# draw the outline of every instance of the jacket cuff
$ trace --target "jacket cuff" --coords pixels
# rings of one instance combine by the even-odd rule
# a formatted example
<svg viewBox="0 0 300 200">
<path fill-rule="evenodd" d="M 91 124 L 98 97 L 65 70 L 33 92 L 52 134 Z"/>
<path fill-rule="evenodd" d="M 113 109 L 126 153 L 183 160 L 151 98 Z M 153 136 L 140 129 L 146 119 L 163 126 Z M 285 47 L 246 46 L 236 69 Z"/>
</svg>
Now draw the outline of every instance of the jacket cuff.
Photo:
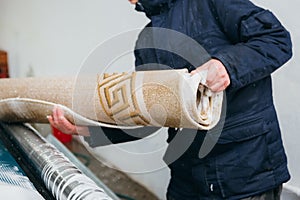
<svg viewBox="0 0 300 200">
<path fill-rule="evenodd" d="M 146 137 L 156 132 L 159 128 L 155 127 L 145 127 L 132 129 L 128 129 L 124 130 L 116 128 L 112 128 L 93 126 L 91 126 L 87 128 L 89 128 L 90 136 L 84 138 L 85 140 L 89 145 L 91 147 L 106 146 L 106 145 L 122 143 L 129 142 L 141 139 Z"/>
<path fill-rule="evenodd" d="M 233 90 L 238 87 L 237 80 L 236 75 L 235 77 L 235 72 L 234 68 L 230 65 L 230 61 L 227 60 L 229 60 L 224 54 L 218 53 L 211 56 L 211 57 L 218 60 L 223 64 L 226 69 L 230 79 L 230 84 L 226 90 L 230 91 Z"/>
<path fill-rule="evenodd" d="M 134 137 L 127 134 L 120 129 L 110 128 L 94 126 L 90 126 L 92 127 L 87 127 L 89 128 L 90 136 L 84 138 L 87 143 L 88 143 L 90 147 L 106 146 L 108 145 L 126 142 L 133 141 L 139 139 L 139 138 Z"/>
</svg>

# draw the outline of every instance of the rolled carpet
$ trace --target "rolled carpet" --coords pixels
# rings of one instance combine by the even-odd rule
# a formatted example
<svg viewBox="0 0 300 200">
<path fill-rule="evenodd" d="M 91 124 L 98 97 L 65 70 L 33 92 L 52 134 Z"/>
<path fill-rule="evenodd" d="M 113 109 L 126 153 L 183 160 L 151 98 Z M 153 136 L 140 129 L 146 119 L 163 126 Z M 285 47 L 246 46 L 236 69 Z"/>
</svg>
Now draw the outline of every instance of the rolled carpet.
<svg viewBox="0 0 300 200">
<path fill-rule="evenodd" d="M 47 116 L 52 114 L 53 106 L 58 105 L 64 110 L 65 115 L 69 120 L 77 125 L 88 125 L 121 128 L 134 128 L 142 126 L 170 127 L 181 128 L 188 128 L 208 130 L 215 126 L 220 118 L 222 107 L 223 93 L 213 93 L 204 85 L 205 81 L 205 73 L 199 73 L 191 76 L 185 68 L 180 70 L 142 71 L 126 73 L 119 73 L 91 75 L 83 75 L 72 78 L 40 78 L 36 77 L 28 78 L 14 78 L 0 79 L 0 121 L 13 122 L 48 123 Z"/>
</svg>

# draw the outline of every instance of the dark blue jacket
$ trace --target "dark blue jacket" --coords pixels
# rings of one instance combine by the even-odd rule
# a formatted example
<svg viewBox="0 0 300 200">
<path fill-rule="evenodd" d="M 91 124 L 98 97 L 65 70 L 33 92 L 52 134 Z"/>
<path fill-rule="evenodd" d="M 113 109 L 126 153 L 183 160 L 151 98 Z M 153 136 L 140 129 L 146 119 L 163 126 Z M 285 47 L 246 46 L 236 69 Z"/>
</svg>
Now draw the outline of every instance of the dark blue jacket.
<svg viewBox="0 0 300 200">
<path fill-rule="evenodd" d="M 275 187 L 290 179 L 287 167 L 287 161 L 282 143 L 280 131 L 272 96 L 271 73 L 280 67 L 291 58 L 292 54 L 290 36 L 288 32 L 271 12 L 256 6 L 247 0 L 141 0 L 136 10 L 145 12 L 151 21 L 146 27 L 158 27 L 170 29 L 183 33 L 197 41 L 207 52 L 211 58 L 217 58 L 224 64 L 230 77 L 231 83 L 226 90 L 226 113 L 225 124 L 215 147 L 206 157 L 199 159 L 199 149 L 203 142 L 205 132 L 199 130 L 194 141 L 187 151 L 177 160 L 170 165 L 172 177 L 190 177 L 199 192 L 201 199 L 212 199 L 212 194 L 220 198 L 231 199 L 238 199 L 259 193 Z M 181 68 L 187 68 L 191 70 L 208 60 L 207 56 L 199 51 L 199 61 L 196 65 L 173 53 L 164 50 L 151 48 L 140 49 L 150 44 L 146 43 L 172 45 L 165 42 L 167 37 L 156 37 L 155 33 L 144 35 L 142 31 L 137 42 L 135 54 L 137 70 L 162 68 L 166 66 L 176 69 Z M 171 181 L 169 192 L 174 193 L 182 189 L 184 183 L 177 185 Z M 185 43 L 175 42 L 175 48 L 188 49 Z M 169 130 L 169 143 L 177 133 L 173 128 Z M 217 127 L 210 134 L 221 132 Z M 181 135 L 188 134 L 189 130 L 183 130 Z M 166 157 L 173 152 L 169 148 Z"/>
<path fill-rule="evenodd" d="M 169 129 L 169 145 L 165 158 L 171 169 L 171 179 L 168 192 L 174 196 L 178 191 L 191 193 L 191 184 L 200 199 L 239 199 L 257 194 L 273 188 L 289 180 L 290 176 L 287 167 L 287 160 L 282 143 L 280 130 L 275 109 L 273 104 L 271 78 L 271 73 L 280 67 L 291 58 L 292 54 L 290 36 L 288 32 L 271 12 L 256 6 L 247 0 L 140 0 L 136 10 L 145 12 L 151 21 L 146 27 L 160 27 L 174 30 L 187 35 L 197 41 L 205 50 L 207 55 L 200 49 L 190 48 L 189 43 L 184 41 L 177 41 L 172 44 L 167 43 L 169 35 L 161 37 L 149 32 L 142 31 L 137 41 L 135 53 L 137 70 L 146 70 L 170 68 L 187 68 L 191 70 L 199 66 L 211 58 L 219 59 L 224 65 L 230 77 L 231 83 L 226 90 L 226 100 L 224 104 L 225 124 L 216 127 L 208 133 L 203 131 L 183 130 L 179 134 L 173 129 Z M 136 137 L 128 136 L 121 132 L 111 129 L 103 128 L 104 133 L 114 143 L 129 141 L 151 134 L 152 130 L 143 132 L 137 131 Z M 174 49 L 183 49 L 195 58 L 192 62 L 176 54 L 162 49 L 143 48 L 155 44 L 170 46 Z M 193 142 L 181 157 L 175 160 L 170 159 L 181 144 L 174 141 L 177 136 L 179 140 L 186 138 L 192 138 Z M 205 137 L 208 141 L 217 139 L 217 143 L 208 155 L 199 158 L 199 151 Z M 99 136 L 96 128 L 90 127 L 91 136 L 90 145 L 95 146 L 107 144 L 101 137 L 96 140 L 95 135 Z"/>
</svg>

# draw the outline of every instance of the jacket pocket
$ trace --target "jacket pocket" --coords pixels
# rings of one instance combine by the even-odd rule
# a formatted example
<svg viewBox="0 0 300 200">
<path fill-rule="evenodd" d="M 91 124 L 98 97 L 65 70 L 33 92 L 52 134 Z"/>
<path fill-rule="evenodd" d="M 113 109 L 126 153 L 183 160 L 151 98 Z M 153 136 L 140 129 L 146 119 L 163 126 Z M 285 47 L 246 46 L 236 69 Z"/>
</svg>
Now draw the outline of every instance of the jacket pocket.
<svg viewBox="0 0 300 200">
<path fill-rule="evenodd" d="M 232 144 L 234 148 L 224 154 L 220 154 L 217 158 L 216 162 L 217 168 L 217 175 L 223 198 L 240 198 L 244 194 L 252 194 L 269 189 L 275 186 L 275 181 L 273 169 L 271 160 L 268 149 L 268 145 L 266 139 L 266 137 L 269 132 L 258 132 L 262 134 L 251 139 L 245 140 Z"/>
<path fill-rule="evenodd" d="M 262 10 L 264 11 L 259 12 L 254 15 L 252 15 L 248 18 L 242 21 L 241 22 L 241 36 L 242 40 L 247 40 L 252 37 L 262 35 L 269 32 L 271 28 L 272 29 L 275 29 L 279 27 L 280 23 L 277 18 L 273 15 L 273 13 L 267 10 Z"/>
<path fill-rule="evenodd" d="M 243 116 L 238 119 L 234 119 L 229 122 L 230 123 L 225 123 L 225 125 L 223 128 L 222 132 L 218 141 L 219 144 L 226 144 L 234 142 L 239 142 L 251 139 L 260 135 L 264 134 L 268 131 L 265 127 L 264 124 L 265 122 L 263 117 L 259 117 L 255 116 L 247 117 Z"/>
</svg>

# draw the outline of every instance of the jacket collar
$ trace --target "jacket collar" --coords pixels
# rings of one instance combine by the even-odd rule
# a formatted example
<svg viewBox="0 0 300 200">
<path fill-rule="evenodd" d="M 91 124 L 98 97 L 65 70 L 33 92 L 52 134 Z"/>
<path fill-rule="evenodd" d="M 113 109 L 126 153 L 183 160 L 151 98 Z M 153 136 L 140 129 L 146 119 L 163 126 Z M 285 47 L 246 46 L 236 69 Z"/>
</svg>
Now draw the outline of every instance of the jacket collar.
<svg viewBox="0 0 300 200">
<path fill-rule="evenodd" d="M 145 13 L 148 17 L 151 16 L 157 15 L 165 12 L 169 10 L 173 2 L 177 0 L 139 0 L 139 1 L 136 5 L 136 10 L 138 11 L 145 12 Z"/>
</svg>

